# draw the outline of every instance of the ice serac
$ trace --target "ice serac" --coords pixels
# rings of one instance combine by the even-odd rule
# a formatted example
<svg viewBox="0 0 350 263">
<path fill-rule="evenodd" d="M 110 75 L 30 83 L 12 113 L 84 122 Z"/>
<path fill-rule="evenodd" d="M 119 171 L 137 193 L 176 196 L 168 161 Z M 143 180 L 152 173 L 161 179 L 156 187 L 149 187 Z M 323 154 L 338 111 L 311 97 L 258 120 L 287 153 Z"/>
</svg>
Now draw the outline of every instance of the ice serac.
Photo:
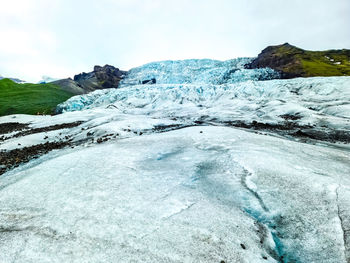
<svg viewBox="0 0 350 263">
<path fill-rule="evenodd" d="M 119 89 L 125 88 L 130 89 L 131 87 L 143 84 L 155 84 L 155 88 L 162 89 L 168 85 L 176 85 L 173 87 L 178 87 L 178 85 L 198 85 L 196 86 L 206 85 L 221 86 L 239 82 L 250 81 L 274 79 L 280 77 L 277 72 L 268 68 L 249 70 L 244 68 L 244 65 L 252 60 L 249 58 L 240 58 L 235 60 L 221 61 L 206 59 L 197 59 L 177 61 L 165 61 L 149 63 L 140 67 L 134 68 L 128 71 L 118 85 Z M 79 110 L 107 104 L 115 101 L 115 89 L 108 90 L 100 90 L 84 95 L 75 97 L 57 107 L 57 112 Z M 90 79 L 88 74 L 77 76 L 77 78 Z"/>
<path fill-rule="evenodd" d="M 83 96 L 75 96 L 59 106 L 63 114 L 52 116 L 35 116 L 21 115 L 0 117 L 0 124 L 6 128 L 0 138 L 0 151 L 15 152 L 42 144 L 62 142 L 70 146 L 52 151 L 17 167 L 20 155 L 13 154 L 14 165 L 9 167 L 7 159 L 2 169 L 8 171 L 0 177 L 0 262 L 247 262 L 299 263 L 303 262 L 346 263 L 350 261 L 350 161 L 349 134 L 350 77 L 270 80 L 276 73 L 269 69 L 249 70 L 242 67 L 250 59 L 238 59 L 229 61 L 198 60 L 172 61 L 152 63 L 130 70 L 117 89 L 99 90 Z M 23 131 L 15 131 L 5 124 L 23 127 Z"/>
<path fill-rule="evenodd" d="M 86 95 L 73 97 L 58 106 L 58 112 L 63 112 L 97 108 L 113 108 L 125 113 L 144 114 L 155 116 L 180 118 L 189 125 L 193 122 L 231 124 L 235 126 L 278 129 L 282 134 L 286 131 L 293 135 L 330 141 L 350 142 L 349 124 L 350 77 L 335 77 L 301 78 L 286 80 L 272 79 L 277 73 L 270 69 L 245 69 L 241 67 L 250 59 L 237 59 L 228 61 L 199 60 L 171 61 L 152 63 L 130 70 L 127 76 L 122 80 L 118 89 L 100 90 Z M 154 79 L 154 84 L 140 84 L 144 81 Z"/>
<path fill-rule="evenodd" d="M 276 78 L 280 75 L 272 69 L 267 68 L 248 70 L 244 68 L 244 65 L 251 61 L 251 58 L 239 58 L 231 60 L 223 61 L 204 59 L 196 59 L 173 61 L 163 61 L 150 63 L 130 70 L 127 75 L 121 82 L 121 86 L 126 86 L 140 84 L 145 80 L 155 79 L 157 84 L 212 84 L 217 85 L 243 81 L 248 80 L 263 80 Z"/>
</svg>

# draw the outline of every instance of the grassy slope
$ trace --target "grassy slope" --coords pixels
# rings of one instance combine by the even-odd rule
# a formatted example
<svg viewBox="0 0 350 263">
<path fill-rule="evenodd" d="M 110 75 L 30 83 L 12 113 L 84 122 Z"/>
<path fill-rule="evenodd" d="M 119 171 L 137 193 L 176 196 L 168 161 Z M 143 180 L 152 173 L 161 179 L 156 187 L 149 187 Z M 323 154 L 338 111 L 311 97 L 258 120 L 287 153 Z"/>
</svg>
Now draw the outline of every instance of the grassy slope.
<svg viewBox="0 0 350 263">
<path fill-rule="evenodd" d="M 306 77 L 313 76 L 339 76 L 350 75 L 350 50 L 332 50 L 328 51 L 307 51 L 299 57 L 301 61 Z M 339 65 L 334 63 L 341 62 Z"/>
<path fill-rule="evenodd" d="M 350 50 L 339 50 L 317 51 L 309 51 L 305 50 L 289 45 L 280 45 L 282 46 L 277 46 L 274 52 L 277 57 L 293 57 L 293 62 L 289 64 L 283 66 L 282 71 L 290 73 L 300 73 L 302 77 L 323 76 L 350 76 Z M 336 62 L 341 62 L 340 64 L 336 64 Z"/>
<path fill-rule="evenodd" d="M 8 79 L 0 79 L 0 116 L 12 114 L 51 114 L 56 105 L 64 101 L 73 96 L 74 95 L 70 93 L 62 90 L 57 86 L 52 84 L 19 84 L 12 81 Z"/>
</svg>

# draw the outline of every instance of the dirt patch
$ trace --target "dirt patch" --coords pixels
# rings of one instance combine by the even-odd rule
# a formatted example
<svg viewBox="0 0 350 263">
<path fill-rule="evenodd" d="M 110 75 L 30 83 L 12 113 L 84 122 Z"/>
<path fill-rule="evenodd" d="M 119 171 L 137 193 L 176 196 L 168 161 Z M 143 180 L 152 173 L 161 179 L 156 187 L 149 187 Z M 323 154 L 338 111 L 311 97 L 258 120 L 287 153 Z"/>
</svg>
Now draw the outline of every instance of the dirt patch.
<svg viewBox="0 0 350 263">
<path fill-rule="evenodd" d="M 28 130 L 23 131 L 16 134 L 11 138 L 15 138 L 24 136 L 37 133 L 46 132 L 63 129 L 67 128 L 71 128 L 76 127 L 82 124 L 84 122 L 80 121 L 76 121 L 78 122 L 68 123 L 58 124 L 50 126 L 38 128 L 35 128 Z"/>
<path fill-rule="evenodd" d="M 175 130 L 180 129 L 187 127 L 188 127 L 188 125 L 176 124 L 172 124 L 170 125 L 155 125 L 152 130 L 156 132 L 163 132 Z"/>
<path fill-rule="evenodd" d="M 11 169 L 29 161 L 34 158 L 37 158 L 44 154 L 48 153 L 48 152 L 56 149 L 60 149 L 70 145 L 70 141 L 62 141 L 58 142 L 47 142 L 42 144 L 34 145 L 29 147 L 25 147 L 20 149 L 16 149 L 9 151 L 0 151 L 0 175 Z"/>
<path fill-rule="evenodd" d="M 289 120 L 298 120 L 302 118 L 300 115 L 296 114 L 292 115 L 293 114 L 283 114 L 285 115 L 281 115 L 279 116 L 288 121 Z"/>
<path fill-rule="evenodd" d="M 240 121 L 228 121 L 223 123 L 226 124 L 224 125 L 244 128 L 258 130 L 269 130 L 273 131 L 278 130 L 284 131 L 293 130 L 299 129 L 312 128 L 312 126 L 302 126 L 297 124 L 293 122 L 286 121 L 280 124 L 275 124 L 263 123 L 255 121 L 251 122 L 252 123 L 247 123 Z"/>
<path fill-rule="evenodd" d="M 10 122 L 8 123 L 1 123 L 0 126 L 0 134 L 6 134 L 15 131 L 19 131 L 28 128 L 28 124 L 26 124 L 15 122 Z"/>
<path fill-rule="evenodd" d="M 235 122 L 225 122 L 226 125 L 231 126 L 249 129 L 256 130 L 274 132 L 280 135 L 285 136 L 290 136 L 295 138 L 310 139 L 314 140 L 325 141 L 333 143 L 339 142 L 344 143 L 350 143 L 350 131 L 328 129 L 324 129 L 319 127 L 315 127 L 306 125 L 299 125 L 294 122 L 290 121 L 285 121 L 279 124 L 274 124 L 262 123 L 254 121 L 250 123 L 246 123 L 239 121 Z M 290 120 L 295 118 L 295 116 L 285 116 L 285 118 Z"/>
<path fill-rule="evenodd" d="M 30 129 L 28 124 L 12 123 L 8 123 L 4 124 L 4 126 L 3 130 L 6 131 L 10 130 L 10 132 L 16 131 L 20 131 L 19 132 L 9 137 L 3 136 L 0 137 L 0 141 L 4 141 L 8 139 L 20 137 L 37 133 L 46 132 L 63 129 L 76 127 L 83 123 L 82 121 L 79 121 L 71 123 L 66 123 L 49 126 L 37 128 L 34 128 Z M 1 126 L 0 128 L 0 135 L 1 133 Z"/>
<path fill-rule="evenodd" d="M 198 120 L 194 121 L 194 126 L 210 125 L 235 127 L 247 129 L 256 131 L 271 132 L 285 137 L 292 138 L 304 139 L 306 141 L 311 139 L 314 140 L 324 141 L 334 143 L 340 142 L 341 143 L 350 143 L 350 132 L 346 130 L 337 130 L 329 128 L 324 127 L 320 127 L 308 125 L 300 125 L 293 121 L 300 119 L 300 116 L 296 115 L 282 115 L 280 116 L 286 120 L 276 124 L 264 123 L 255 121 L 248 123 L 240 120 L 234 121 L 225 121 L 223 122 L 217 119 L 202 120 Z"/>
<path fill-rule="evenodd" d="M 302 130 L 298 130 L 295 132 L 289 134 L 293 136 L 301 138 L 307 138 L 334 143 L 339 142 L 346 143 L 350 143 L 350 132 L 341 130 L 322 130 L 308 129 L 304 129 Z"/>
</svg>

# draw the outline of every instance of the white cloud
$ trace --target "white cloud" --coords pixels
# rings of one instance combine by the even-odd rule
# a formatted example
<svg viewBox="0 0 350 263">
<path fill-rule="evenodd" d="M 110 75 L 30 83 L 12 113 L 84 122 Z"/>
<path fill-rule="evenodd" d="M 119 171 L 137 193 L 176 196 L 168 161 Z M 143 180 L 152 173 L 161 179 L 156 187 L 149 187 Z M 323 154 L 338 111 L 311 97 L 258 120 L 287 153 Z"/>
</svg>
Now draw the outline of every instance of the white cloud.
<svg viewBox="0 0 350 263">
<path fill-rule="evenodd" d="M 35 81 L 46 75 L 57 77 L 71 76 L 82 71 L 90 71 L 95 64 L 111 64 L 125 69 L 155 60 L 171 59 L 200 58 L 228 59 L 239 56 L 254 56 L 267 45 L 287 42 L 309 49 L 350 48 L 350 35 L 344 32 L 350 32 L 350 2 L 346 0 L 311 0 L 307 1 L 295 0 L 288 1 L 272 0 L 177 0 L 101 0 L 97 1 L 87 0 L 11 0 L 0 0 L 1 13 L 0 20 L 0 74 Z"/>
</svg>

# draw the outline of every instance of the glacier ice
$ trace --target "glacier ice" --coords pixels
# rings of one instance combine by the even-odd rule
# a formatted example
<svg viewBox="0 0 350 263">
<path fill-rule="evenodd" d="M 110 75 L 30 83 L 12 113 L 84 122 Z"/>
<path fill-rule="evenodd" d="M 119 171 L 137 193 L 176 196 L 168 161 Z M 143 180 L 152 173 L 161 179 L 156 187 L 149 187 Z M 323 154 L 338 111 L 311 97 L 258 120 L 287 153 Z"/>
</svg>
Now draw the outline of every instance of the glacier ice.
<svg viewBox="0 0 350 263">
<path fill-rule="evenodd" d="M 283 116 L 290 116 L 296 119 L 288 122 L 299 126 L 321 131 L 324 134 L 349 133 L 350 127 L 349 117 L 350 77 L 334 77 L 332 78 L 303 78 L 288 80 L 245 81 L 229 84 L 220 85 L 208 84 L 170 84 L 140 85 L 126 86 L 119 89 L 101 90 L 85 95 L 73 97 L 57 107 L 63 112 L 99 108 L 108 108 L 120 113 L 148 115 L 159 118 L 165 118 L 169 117 L 181 119 L 189 124 L 197 120 L 219 123 L 237 121 L 250 124 L 254 121 L 274 125 L 286 125 L 286 120 Z"/>
<path fill-rule="evenodd" d="M 168 117 L 169 116 L 182 118 L 189 121 L 205 116 L 207 120 L 231 121 L 233 120 L 248 123 L 255 121 L 272 124 L 285 124 L 284 116 L 294 116 L 298 118 L 298 124 L 327 130 L 323 132 L 334 133 L 334 129 L 347 132 L 350 128 L 349 120 L 350 82 L 350 77 L 312 78 L 301 78 L 288 80 L 272 79 L 277 77 L 277 73 L 270 69 L 244 69 L 244 64 L 250 61 L 247 57 L 234 60 L 220 61 L 206 59 L 200 60 L 168 61 L 154 62 L 130 70 L 118 89 L 99 90 L 86 95 L 76 96 L 57 106 L 58 112 L 77 111 L 99 107 L 108 107 L 124 113 L 139 114 Z M 147 84 L 141 85 L 142 81 L 151 79 L 156 78 L 156 84 Z"/>
<path fill-rule="evenodd" d="M 238 59 L 228 61 L 196 60 L 155 62 L 130 70 L 119 89 L 101 90 L 82 96 L 75 96 L 59 106 L 63 113 L 55 116 L 39 116 L 17 115 L 1 117 L 0 123 L 13 122 L 27 123 L 32 128 L 82 121 L 78 127 L 15 137 L 8 133 L 0 144 L 0 150 L 11 150 L 47 142 L 69 139 L 75 147 L 53 151 L 7 172 L 0 177 L 0 262 L 273 262 L 306 262 L 345 263 L 350 260 L 350 205 L 350 149 L 347 143 L 325 141 L 316 137 L 307 143 L 290 135 L 266 131 L 241 129 L 228 124 L 235 122 L 248 124 L 255 123 L 295 127 L 295 131 L 328 134 L 335 132 L 349 133 L 350 77 L 313 78 L 285 80 L 273 79 L 276 73 L 269 69 L 247 70 L 242 67 L 250 59 Z M 157 79 L 155 84 L 139 84 L 153 78 Z M 109 138 L 108 142 L 96 143 L 100 138 Z"/>
<path fill-rule="evenodd" d="M 208 59 L 194 59 L 174 61 L 166 61 L 154 62 L 129 70 L 126 78 L 121 81 L 121 87 L 140 84 L 145 80 L 155 79 L 157 84 L 213 84 L 217 85 L 238 82 L 248 80 L 252 80 L 271 79 L 279 77 L 278 73 L 272 69 L 266 68 L 251 70 L 243 68 L 245 67 L 243 66 L 252 60 L 249 58 L 239 58 L 225 61 L 221 61 Z"/>
<path fill-rule="evenodd" d="M 53 152 L 6 174 L 0 179 L 0 255 L 3 262 L 66 262 L 110 262 L 114 260 L 121 262 L 190 262 L 194 261 L 207 262 L 267 262 L 282 262 L 279 257 L 283 255 L 287 262 L 345 262 L 343 232 L 338 214 L 338 207 L 348 219 L 348 210 L 350 178 L 349 153 L 336 149 L 313 146 L 224 127 L 193 127 L 170 132 L 134 137 L 105 144 Z M 340 187 L 337 195 L 335 190 Z"/>
</svg>

